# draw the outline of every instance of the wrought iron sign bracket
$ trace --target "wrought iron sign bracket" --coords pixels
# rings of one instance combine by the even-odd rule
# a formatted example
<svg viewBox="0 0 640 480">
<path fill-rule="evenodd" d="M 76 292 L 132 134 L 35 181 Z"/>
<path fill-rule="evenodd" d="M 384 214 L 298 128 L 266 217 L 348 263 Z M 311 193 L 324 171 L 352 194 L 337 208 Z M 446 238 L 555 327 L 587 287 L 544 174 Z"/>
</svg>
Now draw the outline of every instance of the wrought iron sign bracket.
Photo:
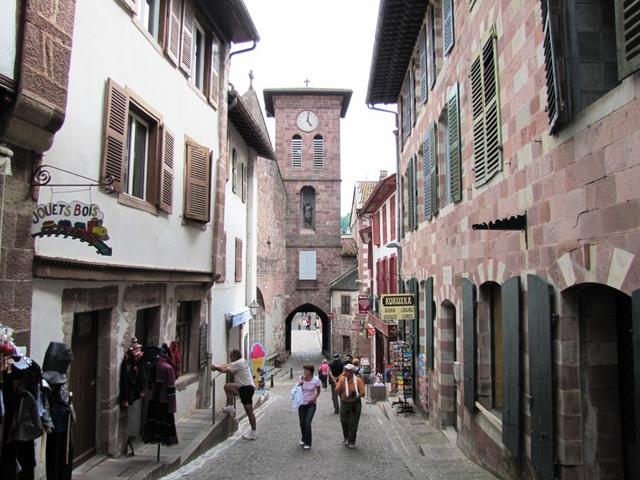
<svg viewBox="0 0 640 480">
<path fill-rule="evenodd" d="M 45 186 L 54 187 L 104 187 L 107 193 L 113 193 L 115 190 L 112 185 L 116 179 L 111 175 L 107 175 L 102 181 L 93 179 L 61 168 L 50 165 L 42 165 L 33 171 L 31 182 L 31 187 L 41 187 Z M 92 183 L 51 183 L 52 177 L 50 170 L 56 170 L 88 181 Z"/>
</svg>

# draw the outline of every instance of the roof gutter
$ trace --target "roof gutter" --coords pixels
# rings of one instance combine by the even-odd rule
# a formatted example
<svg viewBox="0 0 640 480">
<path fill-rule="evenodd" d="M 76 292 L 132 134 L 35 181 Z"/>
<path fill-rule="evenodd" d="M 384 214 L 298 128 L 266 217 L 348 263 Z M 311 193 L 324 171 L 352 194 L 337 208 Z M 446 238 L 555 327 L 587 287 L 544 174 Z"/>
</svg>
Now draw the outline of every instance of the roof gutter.
<svg viewBox="0 0 640 480">
<path fill-rule="evenodd" d="M 253 40 L 253 45 L 250 47 L 232 52 L 229 54 L 229 58 L 233 57 L 233 56 L 251 51 L 255 49 L 257 45 L 257 40 Z"/>
</svg>

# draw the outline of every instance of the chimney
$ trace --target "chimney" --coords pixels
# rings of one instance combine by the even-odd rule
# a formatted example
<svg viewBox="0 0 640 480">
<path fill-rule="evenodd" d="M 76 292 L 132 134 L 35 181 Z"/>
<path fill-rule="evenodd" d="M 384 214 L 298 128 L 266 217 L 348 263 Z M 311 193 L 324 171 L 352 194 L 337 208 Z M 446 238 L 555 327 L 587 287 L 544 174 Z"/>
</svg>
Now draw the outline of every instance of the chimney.
<svg viewBox="0 0 640 480">
<path fill-rule="evenodd" d="M 380 173 L 379 180 L 381 180 L 385 179 L 388 175 L 388 171 L 386 170 L 381 170 Z"/>
</svg>

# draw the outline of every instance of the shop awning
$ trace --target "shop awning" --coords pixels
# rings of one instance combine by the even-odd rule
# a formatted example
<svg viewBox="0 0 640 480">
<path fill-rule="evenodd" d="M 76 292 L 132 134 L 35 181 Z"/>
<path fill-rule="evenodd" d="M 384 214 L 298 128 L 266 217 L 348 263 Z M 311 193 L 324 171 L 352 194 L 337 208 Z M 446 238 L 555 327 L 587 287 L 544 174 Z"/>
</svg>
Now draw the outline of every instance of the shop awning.
<svg viewBox="0 0 640 480">
<path fill-rule="evenodd" d="M 225 319 L 227 322 L 229 328 L 237 327 L 245 323 L 251 319 L 251 315 L 249 307 L 244 307 L 238 310 L 225 314 Z"/>
</svg>

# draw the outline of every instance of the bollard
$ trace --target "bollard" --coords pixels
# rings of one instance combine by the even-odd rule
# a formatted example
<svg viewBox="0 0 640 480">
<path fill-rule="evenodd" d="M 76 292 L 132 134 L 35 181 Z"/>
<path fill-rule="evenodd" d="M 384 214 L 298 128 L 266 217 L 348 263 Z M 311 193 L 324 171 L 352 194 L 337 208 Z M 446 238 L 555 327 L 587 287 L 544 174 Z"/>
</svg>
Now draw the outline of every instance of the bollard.
<svg viewBox="0 0 640 480">
<path fill-rule="evenodd" d="M 215 379 L 216 378 L 212 379 L 212 399 L 211 403 L 212 407 L 212 425 L 216 424 L 215 423 L 215 383 L 216 385 Z"/>
<path fill-rule="evenodd" d="M 270 388 L 274 388 L 274 378 L 272 374 L 270 377 Z"/>
<path fill-rule="evenodd" d="M 293 379 L 293 369 L 291 366 L 290 371 L 290 379 Z"/>
</svg>

